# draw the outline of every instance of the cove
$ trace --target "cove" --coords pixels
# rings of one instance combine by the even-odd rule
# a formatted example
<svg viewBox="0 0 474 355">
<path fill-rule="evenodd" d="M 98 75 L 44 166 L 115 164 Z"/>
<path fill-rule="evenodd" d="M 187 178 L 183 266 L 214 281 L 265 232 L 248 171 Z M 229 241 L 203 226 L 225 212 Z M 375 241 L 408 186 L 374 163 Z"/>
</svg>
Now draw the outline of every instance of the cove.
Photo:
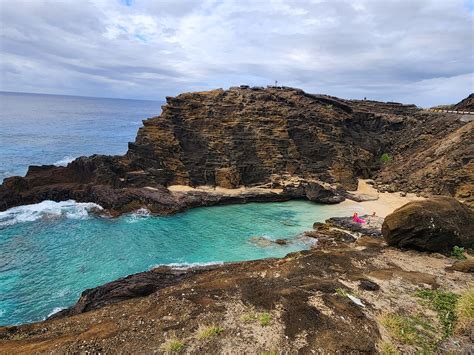
<svg viewBox="0 0 474 355">
<path fill-rule="evenodd" d="M 321 205 L 305 201 L 296 200 L 280 203 L 258 203 L 196 208 L 183 213 L 164 217 L 147 215 L 146 210 L 115 218 L 105 218 L 91 212 L 95 205 L 69 201 L 58 203 L 50 201 L 12 209 L 0 213 L 0 325 L 18 324 L 42 320 L 55 310 L 73 305 L 82 291 L 130 274 L 147 270 L 154 266 L 164 264 L 181 265 L 215 263 L 277 257 L 282 257 L 291 252 L 309 248 L 314 240 L 300 237 L 302 232 L 311 229 L 314 221 L 322 221 L 333 216 L 347 216 L 357 210 L 358 206 Z M 288 245 L 278 245 L 274 243 L 255 243 L 255 237 L 264 237 L 270 240 L 288 238 Z"/>
</svg>

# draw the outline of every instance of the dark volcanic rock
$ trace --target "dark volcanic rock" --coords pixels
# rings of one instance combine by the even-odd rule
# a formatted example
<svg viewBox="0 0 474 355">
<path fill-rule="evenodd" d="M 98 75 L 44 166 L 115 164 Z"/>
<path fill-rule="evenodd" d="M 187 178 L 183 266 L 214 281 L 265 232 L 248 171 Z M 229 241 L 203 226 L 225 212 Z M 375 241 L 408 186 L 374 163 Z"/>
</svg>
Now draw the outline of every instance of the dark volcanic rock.
<svg viewBox="0 0 474 355">
<path fill-rule="evenodd" d="M 411 202 L 396 210 L 385 218 L 382 228 L 383 235 L 388 244 L 396 247 L 413 249 L 422 251 L 439 252 L 449 254 L 454 246 L 470 248 L 474 248 L 474 212 L 466 206 L 455 199 L 450 197 L 438 197 L 436 198 Z"/>
<path fill-rule="evenodd" d="M 353 221 L 351 217 L 333 217 L 325 221 L 327 224 L 332 226 L 337 227 L 351 231 L 374 237 L 381 237 L 382 235 L 381 227 L 383 218 L 377 216 L 373 217 L 372 216 L 365 215 L 363 216 L 359 216 L 367 222 L 362 224 Z"/>
<path fill-rule="evenodd" d="M 462 100 L 453 107 L 454 110 L 463 111 L 467 111 L 474 112 L 474 93 L 471 93 L 468 97 Z"/>
<path fill-rule="evenodd" d="M 46 199 L 58 201 L 68 199 L 84 202 L 95 202 L 114 213 L 121 213 L 142 207 L 156 213 L 173 213 L 190 207 L 214 204 L 278 199 L 305 198 L 324 203 L 337 203 L 343 199 L 343 189 L 356 189 L 358 177 L 374 177 L 383 168 L 377 178 L 405 191 L 422 190 L 455 195 L 469 201 L 474 199 L 471 188 L 473 175 L 472 125 L 460 123 L 455 117 L 424 113 L 415 106 L 371 101 L 349 101 L 321 95 L 312 95 L 297 89 L 274 87 L 264 89 L 243 87 L 183 94 L 168 98 L 161 115 L 145 120 L 136 137 L 125 156 L 95 156 L 78 158 L 66 167 L 45 166 L 31 167 L 25 177 L 7 178 L 0 187 L 0 210 L 23 204 L 36 203 Z M 273 195 L 234 198 L 198 193 L 175 194 L 169 192 L 165 187 L 175 184 L 194 186 L 207 185 L 234 188 L 239 186 L 274 185 L 285 186 L 285 180 L 295 177 L 308 184 L 307 191 L 297 188 L 277 197 Z M 389 171 L 381 165 L 380 157 L 385 152 L 394 156 Z M 310 183 L 315 181 L 331 184 L 331 189 Z M 426 173 L 432 174 L 432 178 L 426 179 Z"/>
<path fill-rule="evenodd" d="M 360 288 L 369 291 L 376 291 L 380 289 L 380 286 L 374 282 L 367 280 L 363 279 L 365 280 L 360 280 L 359 287 Z"/>
<path fill-rule="evenodd" d="M 160 289 L 174 285 L 185 279 L 202 271 L 205 268 L 198 268 L 187 271 L 181 270 L 171 269 L 167 267 L 161 267 L 150 271 L 134 274 L 94 288 L 83 291 L 77 303 L 72 307 L 59 311 L 48 318 L 53 319 L 79 314 L 101 308 L 105 306 L 129 299 L 146 296 Z"/>
<path fill-rule="evenodd" d="M 305 194 L 308 200 L 315 202 L 325 203 L 327 204 L 331 204 L 340 203 L 346 199 L 341 195 L 334 189 L 315 182 L 309 182 L 305 188 Z"/>
</svg>

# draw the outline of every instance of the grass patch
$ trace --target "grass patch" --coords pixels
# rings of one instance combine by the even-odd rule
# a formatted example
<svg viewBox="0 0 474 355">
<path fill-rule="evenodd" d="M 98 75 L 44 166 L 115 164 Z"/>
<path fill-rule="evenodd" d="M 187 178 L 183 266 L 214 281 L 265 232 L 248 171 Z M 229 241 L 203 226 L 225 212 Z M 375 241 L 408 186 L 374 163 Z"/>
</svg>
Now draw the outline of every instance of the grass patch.
<svg viewBox="0 0 474 355">
<path fill-rule="evenodd" d="M 343 297 L 346 297 L 348 293 L 344 289 L 340 288 L 337 288 L 336 291 L 337 294 Z"/>
<path fill-rule="evenodd" d="M 400 354 L 399 352 L 392 343 L 385 341 L 381 342 L 378 345 L 379 350 L 382 355 L 396 355 Z"/>
<path fill-rule="evenodd" d="M 464 254 L 465 250 L 463 247 L 455 246 L 454 245 L 452 252 L 451 251 L 451 256 L 459 260 L 462 260 L 467 259 L 465 255 Z"/>
<path fill-rule="evenodd" d="M 257 315 L 253 313 L 246 313 L 240 317 L 240 320 L 245 323 L 250 323 L 256 320 L 257 320 Z"/>
<path fill-rule="evenodd" d="M 262 327 L 267 326 L 271 323 L 271 316 L 270 314 L 265 312 L 266 313 L 262 313 L 259 317 L 260 324 Z"/>
<path fill-rule="evenodd" d="M 164 351 L 171 352 L 180 352 L 184 347 L 184 343 L 178 339 L 172 339 L 163 344 L 162 348 Z"/>
<path fill-rule="evenodd" d="M 457 301 L 460 296 L 450 292 L 446 292 L 435 290 L 421 290 L 417 291 L 415 295 L 423 301 L 421 303 L 427 306 L 436 312 L 441 323 L 443 327 L 444 337 L 449 337 L 452 333 L 454 329 L 454 325 L 456 321 L 456 316 L 455 309 Z"/>
<path fill-rule="evenodd" d="M 264 351 L 259 354 L 261 355 L 278 355 L 278 352 L 274 350 L 270 351 Z"/>
<path fill-rule="evenodd" d="M 469 332 L 474 323 L 474 286 L 472 286 L 460 296 L 457 303 L 455 307 L 455 314 L 457 319 L 456 328 L 457 332 Z"/>
<path fill-rule="evenodd" d="M 198 331 L 198 336 L 197 334 L 198 339 L 205 339 L 213 337 L 218 335 L 224 331 L 225 330 L 221 327 L 213 325 L 214 326 L 205 327 Z"/>
<path fill-rule="evenodd" d="M 333 105 L 332 104 L 329 104 L 325 105 L 325 108 L 329 110 L 332 110 L 333 109 Z"/>
<path fill-rule="evenodd" d="M 439 339 L 436 329 L 426 320 L 418 316 L 404 316 L 396 314 L 386 314 L 381 317 L 380 321 L 384 327 L 385 327 L 392 338 L 406 345 L 410 345 L 414 347 L 418 350 L 425 353 L 432 353 Z"/>
</svg>

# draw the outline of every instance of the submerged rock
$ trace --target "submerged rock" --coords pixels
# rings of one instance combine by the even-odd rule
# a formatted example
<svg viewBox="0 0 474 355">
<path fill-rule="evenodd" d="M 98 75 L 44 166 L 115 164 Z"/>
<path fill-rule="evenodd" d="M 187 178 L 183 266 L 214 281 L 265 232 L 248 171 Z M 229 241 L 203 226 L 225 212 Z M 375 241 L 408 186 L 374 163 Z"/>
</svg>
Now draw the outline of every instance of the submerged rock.
<svg viewBox="0 0 474 355">
<path fill-rule="evenodd" d="M 383 235 L 388 244 L 395 247 L 413 249 L 423 251 L 438 252 L 449 254 L 454 246 L 469 248 L 474 248 L 474 212 L 465 205 L 450 197 L 437 197 L 429 199 L 411 202 L 396 210 L 385 218 L 382 228 Z"/>
</svg>

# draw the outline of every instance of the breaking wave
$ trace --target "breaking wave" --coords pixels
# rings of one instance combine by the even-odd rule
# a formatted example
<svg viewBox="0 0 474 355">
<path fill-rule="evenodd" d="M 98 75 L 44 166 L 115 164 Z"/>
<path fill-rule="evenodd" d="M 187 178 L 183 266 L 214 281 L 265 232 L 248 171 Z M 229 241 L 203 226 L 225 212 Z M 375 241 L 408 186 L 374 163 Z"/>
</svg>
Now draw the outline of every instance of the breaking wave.
<svg viewBox="0 0 474 355">
<path fill-rule="evenodd" d="M 217 261 L 215 262 L 205 262 L 199 263 L 201 262 L 189 263 L 175 263 L 161 264 L 151 265 L 150 270 L 165 266 L 168 267 L 179 270 L 183 270 L 198 267 L 203 267 L 217 265 L 222 265 L 225 263 L 221 261 Z"/>
<path fill-rule="evenodd" d="M 59 160 L 54 163 L 54 165 L 59 166 L 66 166 L 77 158 L 69 156 L 66 156 L 62 158 L 64 159 Z"/>
<path fill-rule="evenodd" d="M 129 223 L 135 223 L 139 221 L 144 218 L 148 217 L 152 214 L 151 213 L 148 209 L 144 208 L 140 208 L 134 212 L 127 215 L 126 222 Z"/>
<path fill-rule="evenodd" d="M 100 205 L 93 203 L 79 203 L 73 200 L 70 200 L 58 202 L 47 200 L 36 204 L 27 205 L 11 208 L 3 212 L 0 212 L 0 226 L 4 226 L 13 225 L 18 223 L 31 222 L 42 219 L 54 219 L 58 218 L 81 219 L 85 219 L 89 217 L 89 212 L 104 210 Z"/>
<path fill-rule="evenodd" d="M 55 307 L 47 316 L 45 319 L 46 319 L 59 312 L 67 308 L 63 307 Z"/>
</svg>

